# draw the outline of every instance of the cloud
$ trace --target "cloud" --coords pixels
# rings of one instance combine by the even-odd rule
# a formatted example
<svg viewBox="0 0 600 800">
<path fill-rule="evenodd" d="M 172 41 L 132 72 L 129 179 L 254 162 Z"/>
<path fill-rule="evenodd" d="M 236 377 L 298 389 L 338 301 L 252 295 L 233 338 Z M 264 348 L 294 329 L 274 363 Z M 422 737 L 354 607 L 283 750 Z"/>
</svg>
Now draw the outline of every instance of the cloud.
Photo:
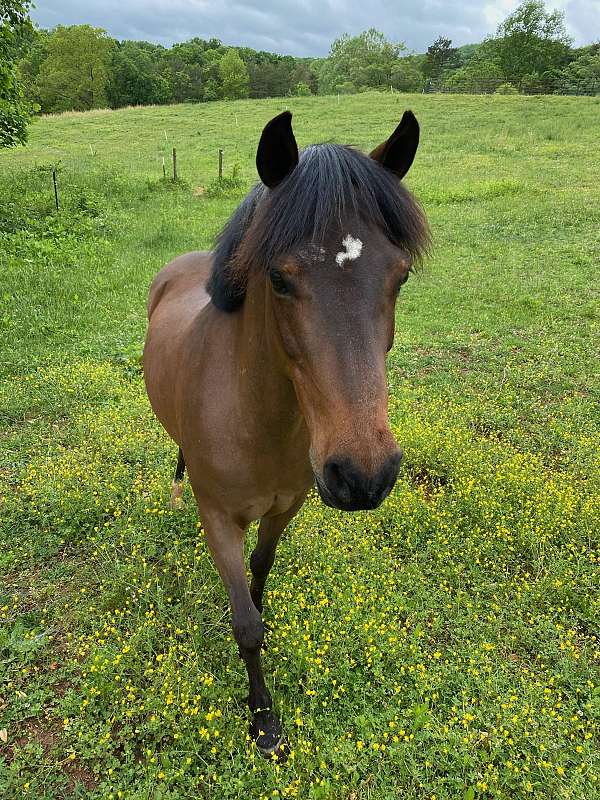
<svg viewBox="0 0 600 800">
<path fill-rule="evenodd" d="M 499 0 L 485 4 L 474 0 L 406 0 L 401 5 L 395 0 L 374 0 L 364 3 L 335 0 L 188 0 L 105 0 L 101 3 L 85 4 L 77 0 L 48 0 L 32 11 L 32 18 L 43 27 L 86 23 L 106 29 L 114 38 L 147 40 L 167 45 L 196 36 L 207 39 L 215 37 L 226 43 L 299 56 L 325 56 L 333 40 L 345 32 L 356 34 L 371 27 L 381 30 L 389 39 L 405 42 L 412 51 L 423 52 L 440 34 L 450 37 L 456 45 L 480 41 L 495 30 L 499 22 L 518 5 L 518 0 Z M 548 6 L 565 10 L 568 32 L 579 45 L 600 38 L 600 0 L 550 0 Z"/>
</svg>

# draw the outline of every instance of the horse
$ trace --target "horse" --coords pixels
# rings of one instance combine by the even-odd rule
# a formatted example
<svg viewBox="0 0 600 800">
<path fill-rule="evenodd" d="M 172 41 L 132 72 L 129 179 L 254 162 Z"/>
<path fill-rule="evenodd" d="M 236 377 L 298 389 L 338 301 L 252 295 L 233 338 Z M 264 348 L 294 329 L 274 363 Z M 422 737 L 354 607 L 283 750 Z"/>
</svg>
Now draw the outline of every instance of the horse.
<svg viewBox="0 0 600 800">
<path fill-rule="evenodd" d="M 413 162 L 419 142 L 419 124 L 411 111 L 406 111 L 392 135 L 368 155 L 352 147 L 330 143 L 311 145 L 299 153 L 288 110 L 273 118 L 263 129 L 255 161 L 260 179 L 224 226 L 213 252 L 192 252 L 177 257 L 160 271 L 151 285 L 148 302 L 148 327 L 143 359 L 146 388 L 154 413 L 180 449 L 172 497 L 178 499 L 186 468 L 208 548 L 227 591 L 234 637 L 247 671 L 249 686 L 250 735 L 263 756 L 282 755 L 287 744 L 261 666 L 263 593 L 279 539 L 314 484 L 324 504 L 348 512 L 379 507 L 395 485 L 402 454 L 389 428 L 386 358 L 394 339 L 396 297 L 412 270 L 429 250 L 429 226 L 420 205 L 401 181 Z M 247 580 L 244 558 L 244 537 L 251 522 L 260 520 L 256 547 L 250 556 L 251 584 Z"/>
</svg>

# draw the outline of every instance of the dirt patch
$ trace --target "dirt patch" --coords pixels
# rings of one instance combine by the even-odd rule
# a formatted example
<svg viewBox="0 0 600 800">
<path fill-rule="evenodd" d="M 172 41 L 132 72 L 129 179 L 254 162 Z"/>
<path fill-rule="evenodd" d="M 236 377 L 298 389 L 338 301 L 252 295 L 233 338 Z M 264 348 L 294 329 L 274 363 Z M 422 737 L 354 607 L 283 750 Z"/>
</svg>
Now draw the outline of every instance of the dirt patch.
<svg viewBox="0 0 600 800">
<path fill-rule="evenodd" d="M 430 500 L 436 490 L 440 489 L 448 484 L 448 476 L 433 473 L 423 466 L 417 469 L 411 469 L 410 473 L 412 482 L 416 487 L 421 489 L 426 499 Z"/>
<path fill-rule="evenodd" d="M 67 774 L 69 781 L 69 793 L 73 792 L 77 784 L 82 784 L 87 791 L 91 790 L 95 788 L 97 784 L 97 780 L 91 771 L 79 764 L 76 759 L 62 764 L 63 771 Z"/>
<path fill-rule="evenodd" d="M 44 757 L 48 757 L 57 747 L 60 740 L 60 726 L 58 720 L 31 718 L 23 721 L 18 727 L 16 734 L 13 739 L 9 728 L 5 756 L 10 764 L 15 758 L 18 751 L 32 744 L 37 744 L 41 746 Z"/>
<path fill-rule="evenodd" d="M 76 758 L 72 758 L 65 754 L 62 748 L 62 727 L 60 721 L 52 717 L 28 719 L 19 726 L 18 734 L 11 744 L 9 736 L 6 758 L 9 763 L 15 760 L 19 751 L 29 745 L 39 745 L 43 752 L 43 758 L 60 766 L 67 777 L 69 794 L 73 793 L 77 784 L 81 784 L 87 790 L 94 789 L 98 781 L 91 771 L 78 762 Z"/>
</svg>

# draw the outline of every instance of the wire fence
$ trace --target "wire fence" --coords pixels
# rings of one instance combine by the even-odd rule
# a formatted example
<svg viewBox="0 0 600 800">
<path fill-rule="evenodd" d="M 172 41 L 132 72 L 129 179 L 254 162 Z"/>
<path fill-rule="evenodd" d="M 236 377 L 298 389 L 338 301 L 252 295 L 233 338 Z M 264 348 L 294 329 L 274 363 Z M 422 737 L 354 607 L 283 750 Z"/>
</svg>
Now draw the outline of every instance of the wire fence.
<svg viewBox="0 0 600 800">
<path fill-rule="evenodd" d="M 531 78 L 524 80 L 515 80 L 511 81 L 504 78 L 482 78 L 464 79 L 453 81 L 428 81 L 423 90 L 424 93 L 507 94 L 542 95 L 580 95 L 595 96 L 600 95 L 600 77 L 577 80 L 548 80 L 541 78 Z"/>
</svg>

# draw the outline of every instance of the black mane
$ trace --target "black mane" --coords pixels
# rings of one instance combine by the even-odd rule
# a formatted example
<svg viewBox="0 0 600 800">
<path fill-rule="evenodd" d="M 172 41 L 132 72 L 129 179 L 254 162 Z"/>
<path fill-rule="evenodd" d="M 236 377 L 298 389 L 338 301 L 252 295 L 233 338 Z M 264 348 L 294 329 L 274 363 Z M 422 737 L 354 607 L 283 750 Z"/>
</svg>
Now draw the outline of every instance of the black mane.
<svg viewBox="0 0 600 800">
<path fill-rule="evenodd" d="M 302 243 L 322 241 L 327 230 L 334 223 L 341 224 L 347 215 L 356 214 L 382 230 L 392 242 L 410 253 L 418 262 L 427 251 L 430 241 L 427 221 L 418 203 L 394 174 L 370 157 L 350 147 L 334 144 L 320 144 L 308 147 L 300 155 L 299 163 L 287 178 L 272 191 L 260 184 L 254 187 L 227 222 L 216 243 L 212 271 L 207 287 L 213 303 L 222 311 L 233 311 L 243 303 L 248 270 L 255 267 L 266 269 L 273 260 L 291 251 Z"/>
</svg>

